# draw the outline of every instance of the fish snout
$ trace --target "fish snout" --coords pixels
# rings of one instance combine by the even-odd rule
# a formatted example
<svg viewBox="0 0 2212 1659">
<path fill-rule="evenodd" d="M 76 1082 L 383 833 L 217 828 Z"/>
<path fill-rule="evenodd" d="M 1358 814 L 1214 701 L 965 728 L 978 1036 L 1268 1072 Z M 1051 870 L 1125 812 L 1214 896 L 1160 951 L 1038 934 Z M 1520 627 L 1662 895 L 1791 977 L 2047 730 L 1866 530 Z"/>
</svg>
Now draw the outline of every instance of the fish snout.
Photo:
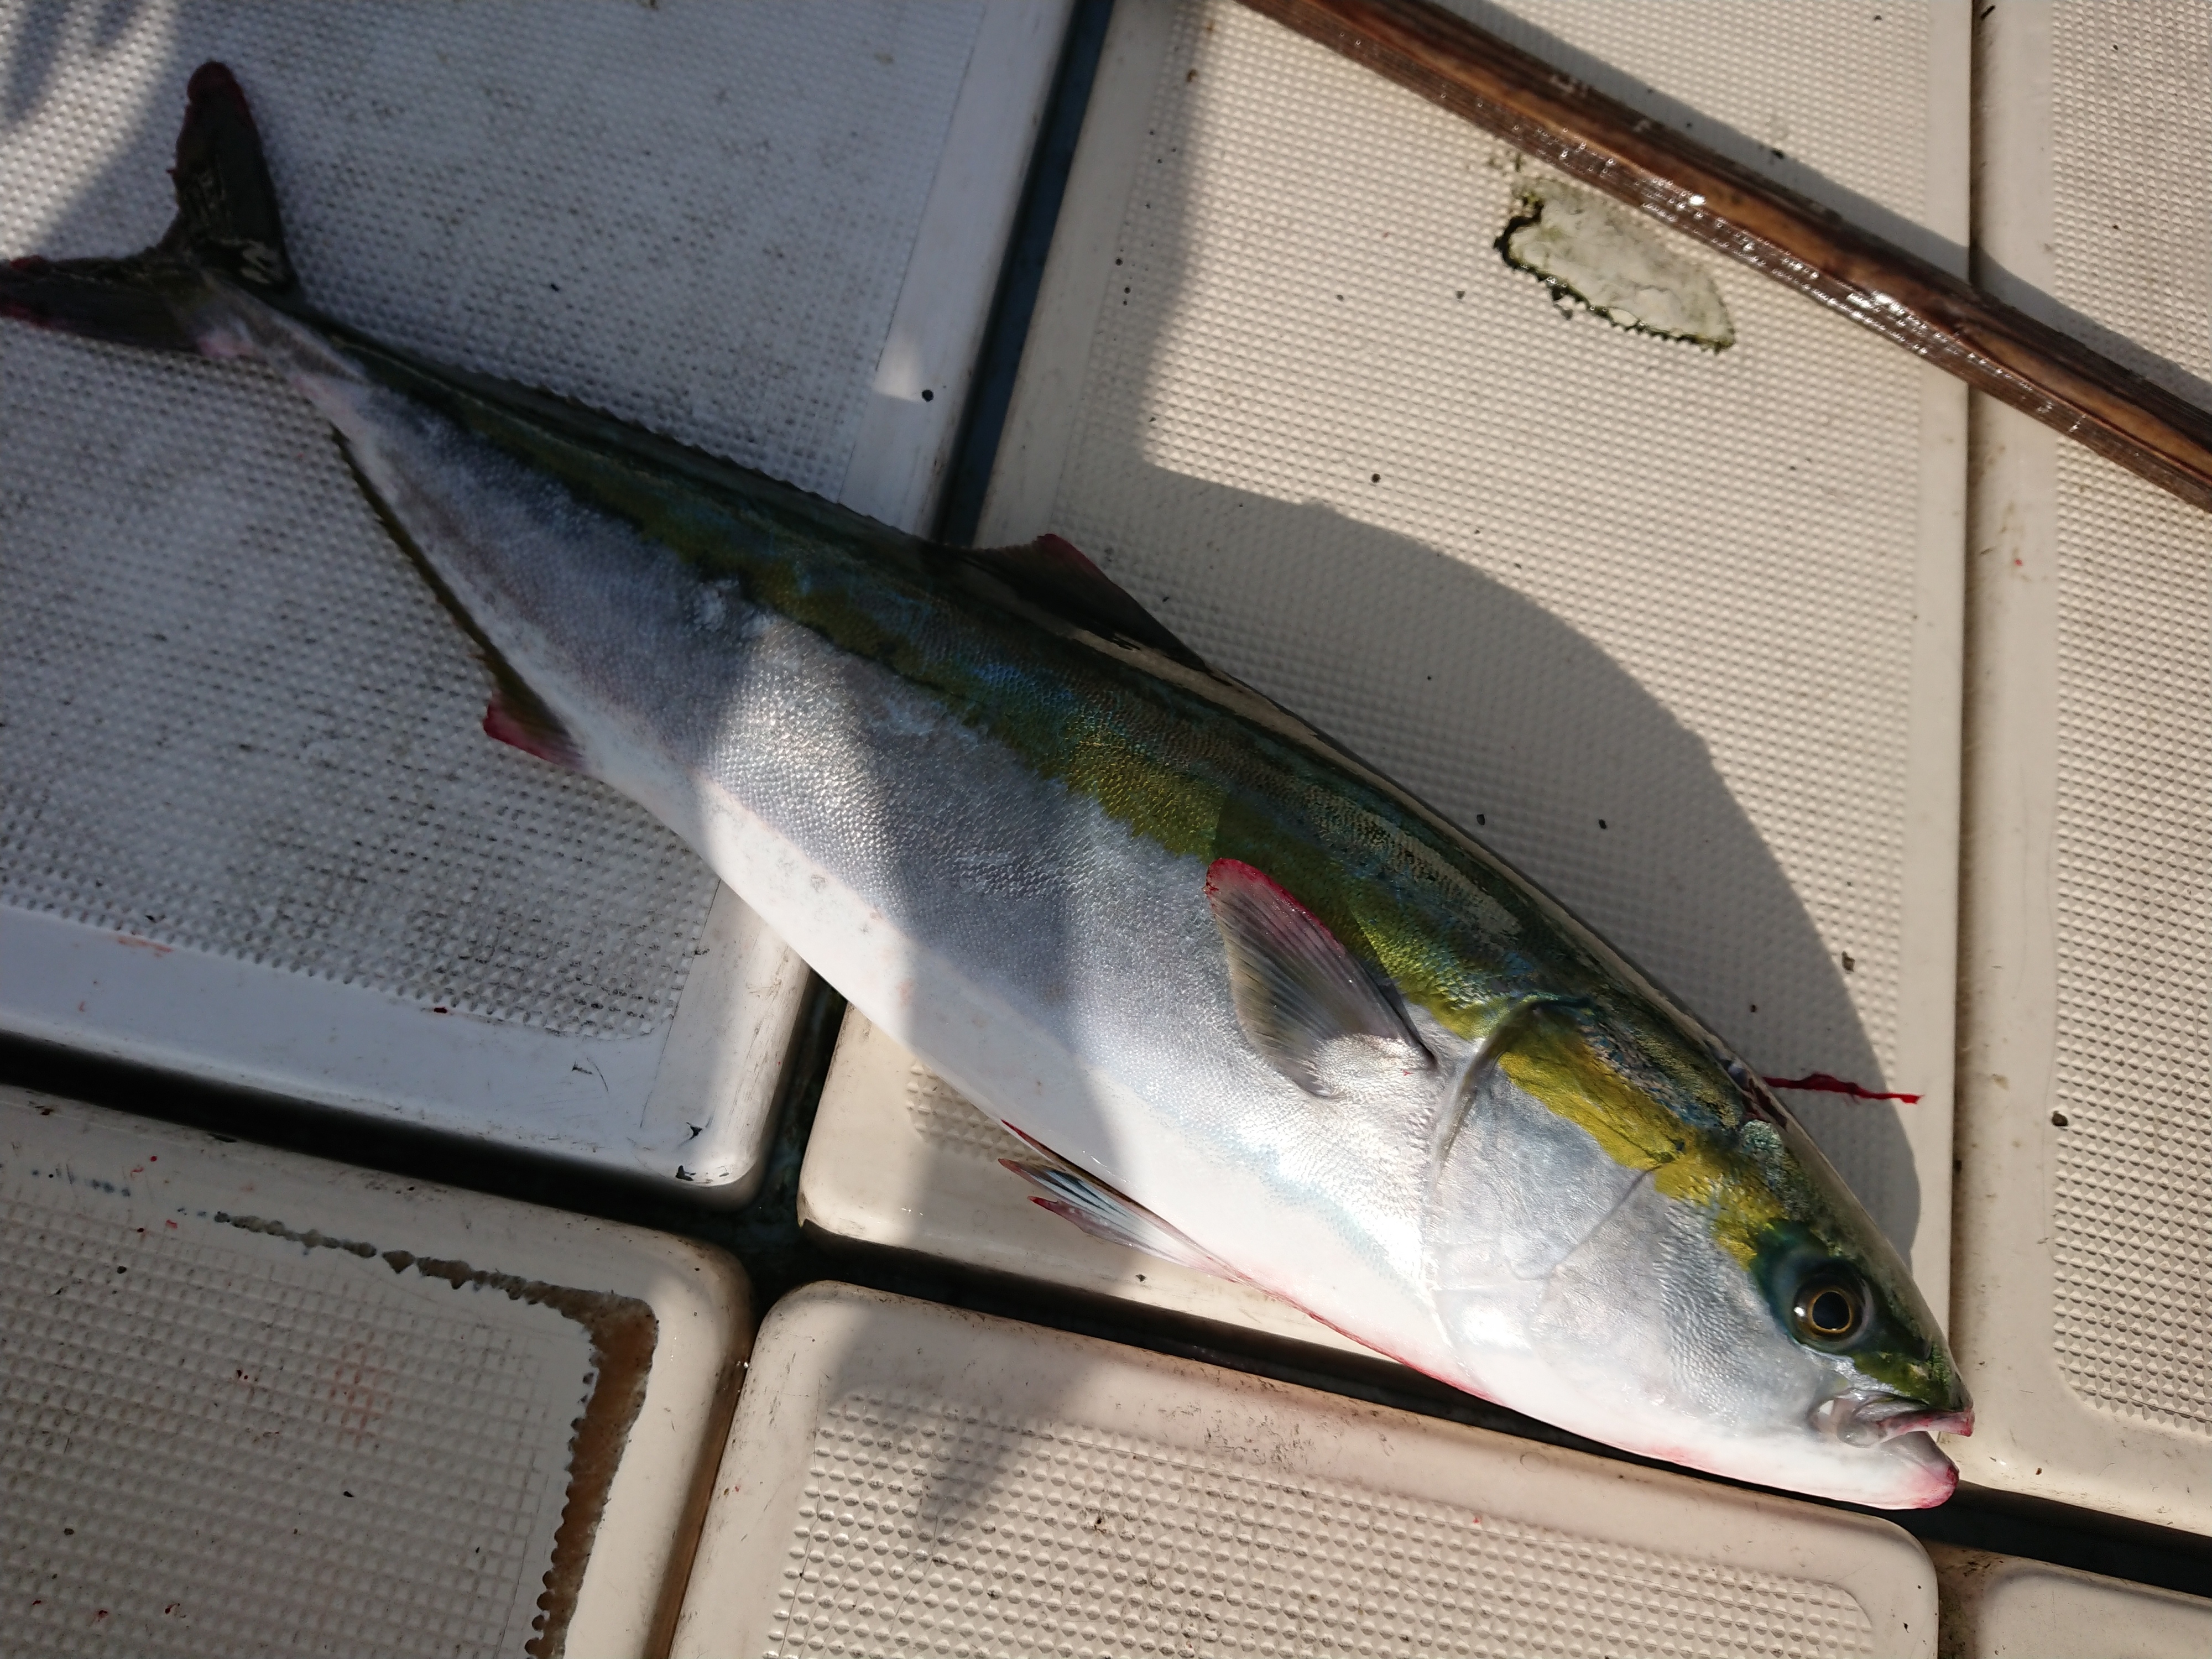
<svg viewBox="0 0 2212 1659">
<path fill-rule="evenodd" d="M 1971 1404 L 1954 1408 L 1931 1407 L 1927 1402 L 1902 1396 L 1840 1395 L 1822 1401 L 1808 1413 L 1808 1422 L 1817 1431 L 1851 1447 L 1872 1448 L 1911 1433 L 1971 1435 L 1974 1419 Z"/>
</svg>

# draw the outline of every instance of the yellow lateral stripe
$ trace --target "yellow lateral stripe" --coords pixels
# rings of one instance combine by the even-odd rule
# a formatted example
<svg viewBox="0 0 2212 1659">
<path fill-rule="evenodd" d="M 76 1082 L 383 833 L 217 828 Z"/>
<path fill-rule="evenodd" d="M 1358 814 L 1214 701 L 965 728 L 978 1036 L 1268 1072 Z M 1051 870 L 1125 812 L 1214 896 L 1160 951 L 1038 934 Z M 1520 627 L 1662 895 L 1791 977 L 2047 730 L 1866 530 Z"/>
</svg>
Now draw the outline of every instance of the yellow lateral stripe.
<svg viewBox="0 0 2212 1659">
<path fill-rule="evenodd" d="M 1765 1230 L 1785 1218 L 1784 1206 L 1753 1165 L 1675 1117 L 1662 1104 L 1614 1073 L 1566 1017 L 1538 1011 L 1525 1021 L 1496 1061 L 1510 1080 L 1553 1112 L 1586 1130 L 1609 1158 L 1624 1167 L 1654 1171 L 1654 1185 L 1665 1197 L 1705 1208 L 1711 1214 L 1716 1241 L 1742 1265 L 1750 1266 Z"/>
</svg>

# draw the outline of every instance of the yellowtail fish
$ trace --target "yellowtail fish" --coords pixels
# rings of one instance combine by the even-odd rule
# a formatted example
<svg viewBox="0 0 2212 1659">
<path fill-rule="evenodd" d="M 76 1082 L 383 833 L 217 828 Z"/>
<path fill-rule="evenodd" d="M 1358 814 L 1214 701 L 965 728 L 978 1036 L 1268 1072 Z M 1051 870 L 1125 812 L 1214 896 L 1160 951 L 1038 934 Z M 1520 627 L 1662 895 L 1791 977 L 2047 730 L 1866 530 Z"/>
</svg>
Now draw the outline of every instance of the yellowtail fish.
<svg viewBox="0 0 2212 1659">
<path fill-rule="evenodd" d="M 479 643 L 495 678 L 490 733 L 623 790 L 671 826 L 860 1009 L 1037 1149 L 1012 1165 L 1042 1204 L 1096 1233 L 1257 1285 L 1420 1371 L 1600 1442 L 1741 1480 L 1887 1507 L 1941 1503 L 1956 1476 L 1930 1436 L 1972 1427 L 1954 1360 L 1901 1261 L 1771 1090 L 1701 1024 L 1497 855 L 1285 710 L 1208 665 L 1064 542 L 969 553 L 929 545 L 776 482 L 541 392 L 423 362 L 313 313 L 302 302 L 247 102 L 228 70 L 210 64 L 193 76 L 174 176 L 179 216 L 155 248 L 118 260 L 17 260 L 0 272 L 0 311 L 64 332 L 265 365 L 328 418 L 375 508 Z"/>
</svg>

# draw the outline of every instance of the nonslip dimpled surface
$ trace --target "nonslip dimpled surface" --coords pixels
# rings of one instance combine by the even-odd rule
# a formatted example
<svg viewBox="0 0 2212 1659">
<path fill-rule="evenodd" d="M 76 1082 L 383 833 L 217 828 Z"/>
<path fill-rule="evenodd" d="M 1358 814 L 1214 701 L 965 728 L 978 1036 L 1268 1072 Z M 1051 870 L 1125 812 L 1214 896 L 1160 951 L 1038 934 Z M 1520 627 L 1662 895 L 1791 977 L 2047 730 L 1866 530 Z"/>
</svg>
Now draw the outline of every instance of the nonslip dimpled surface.
<svg viewBox="0 0 2212 1659">
<path fill-rule="evenodd" d="M 1917 1545 L 1889 1523 L 1617 1463 L 1086 1338 L 824 1282 L 787 1296 L 763 1326 L 672 1649 L 682 1659 L 724 1655 L 1165 1656 L 1477 1655 L 1934 1655 L 1935 1577 Z"/>
<path fill-rule="evenodd" d="M 520 1651 L 532 1628 L 566 1496 L 572 1427 L 592 1391 L 592 1343 L 583 1327 L 557 1312 L 472 1288 L 461 1290 L 335 1249 L 315 1249 L 191 1218 L 189 1234 L 120 1203 L 73 1194 L 61 1171 L 18 1159 L 0 1174 L 0 1591 L 6 1605 L 0 1651 L 161 1655 L 347 1653 L 386 1656 Z"/>
<path fill-rule="evenodd" d="M 480 1017 L 605 1037 L 642 1035 L 667 1024 L 715 883 L 674 836 L 613 792 L 489 740 L 479 729 L 488 681 L 462 635 L 361 501 L 312 411 L 268 378 L 9 330 L 0 339 L 0 446 L 15 479 L 0 565 L 0 652 L 10 665 L 8 718 L 0 730 L 0 900 L 166 945 L 183 945 L 371 988 Z"/>
<path fill-rule="evenodd" d="M 2074 1389 L 2105 1407 L 2212 1436 L 2212 1332 L 2201 1313 L 2212 1286 L 2212 520 L 2075 446 L 2060 446 L 2054 495 L 2058 577 L 2057 816 L 2053 889 L 2058 967 L 2055 1097 L 2068 1123 L 2056 1142 L 2051 1203 L 2058 1364 Z M 2179 3 L 2124 14 L 2076 3 L 2051 11 L 2056 297 L 2171 367 L 2179 391 L 2212 385 L 2212 231 L 2202 164 L 2212 132 L 2212 11 Z"/>
<path fill-rule="evenodd" d="M 1113 1659 L 1119 1655 L 1557 1655 L 1841 1656 L 1874 1652 L 1866 1613 L 1838 1587 L 1609 1544 L 1447 1504 L 1394 1496 L 1352 1482 L 1278 1474 L 1233 1448 L 1214 1455 L 1075 1423 L 1001 1414 L 967 1401 L 860 1394 L 836 1401 L 817 1426 L 768 1653 L 779 1656 L 895 1652 Z"/>
<path fill-rule="evenodd" d="M 2006 408 L 1978 409 L 1971 599 L 1960 1068 L 1958 1358 L 1978 1404 L 1977 1431 L 1955 1449 L 1965 1480 L 2198 1532 L 2212 1531 L 2212 1351 L 2199 1313 L 2212 1286 L 2212 532 L 2200 514 Z M 1978 27 L 1977 142 L 1984 156 L 1976 226 L 1987 282 L 2011 300 L 2206 408 L 2212 408 L 2212 204 L 2199 159 L 2212 143 L 2212 15 L 2197 3 L 2115 8 L 2068 3 L 1993 9 Z"/>
<path fill-rule="evenodd" d="M 1003 1158 L 1024 1156 L 1028 1151 L 1022 1142 L 925 1066 L 910 1065 L 904 1091 L 908 1115 L 916 1133 L 932 1145 L 963 1157 L 993 1162 Z"/>
<path fill-rule="evenodd" d="M 0 642 L 12 672 L 0 745 L 0 902 L 559 1032 L 631 1037 L 665 1029 L 714 884 L 692 855 L 631 804 L 493 744 L 477 730 L 488 683 L 456 631 L 365 509 L 317 420 L 264 377 L 40 337 L 10 323 L 0 327 Z M 106 255 L 152 242 L 171 215 L 166 171 L 191 69 L 211 56 L 231 62 L 254 102 L 307 295 L 334 316 L 435 357 L 538 384 L 831 494 L 843 480 L 981 15 L 981 6 L 526 6 L 483 0 L 440 8 L 377 5 L 296 13 L 234 4 L 15 12 L 0 20 L 8 120 L 0 128 L 0 254 Z"/>
<path fill-rule="evenodd" d="M 1929 1550 L 1940 1575 L 1945 1654 L 1960 1659 L 2039 1659 L 2039 1656 L 2063 1652 L 2075 1659 L 2198 1659 L 2212 1644 L 2212 1601 L 2025 1559 L 1938 1545 Z"/>
<path fill-rule="evenodd" d="M 106 1654 L 280 1659 L 312 1654 L 637 1659 L 661 1649 L 750 1330 L 744 1283 L 733 1264 L 687 1241 L 338 1165 L 15 1089 L 0 1089 L 0 1655 Z"/>
</svg>

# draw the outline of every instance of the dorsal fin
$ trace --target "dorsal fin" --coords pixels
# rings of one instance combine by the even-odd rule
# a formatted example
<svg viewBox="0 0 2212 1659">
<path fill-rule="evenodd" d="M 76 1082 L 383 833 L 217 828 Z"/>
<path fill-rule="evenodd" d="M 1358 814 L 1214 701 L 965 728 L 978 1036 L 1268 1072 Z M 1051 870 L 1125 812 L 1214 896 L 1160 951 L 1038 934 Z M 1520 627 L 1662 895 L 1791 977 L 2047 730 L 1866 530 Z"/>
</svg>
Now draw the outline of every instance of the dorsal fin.
<svg viewBox="0 0 2212 1659">
<path fill-rule="evenodd" d="M 1055 534 L 1046 534 L 1026 544 L 968 551 L 959 556 L 999 580 L 1028 603 L 1095 634 L 1154 649 L 1193 669 L 1206 671 L 1206 662 L 1073 545 Z"/>
<path fill-rule="evenodd" d="M 1326 1099 L 1343 1095 L 1392 1075 L 1431 1069 L 1435 1062 L 1400 1012 L 1324 923 L 1263 872 L 1235 859 L 1217 860 L 1209 869 L 1206 893 L 1226 949 L 1233 1004 L 1247 1037 L 1272 1066 L 1308 1092 Z"/>
</svg>

